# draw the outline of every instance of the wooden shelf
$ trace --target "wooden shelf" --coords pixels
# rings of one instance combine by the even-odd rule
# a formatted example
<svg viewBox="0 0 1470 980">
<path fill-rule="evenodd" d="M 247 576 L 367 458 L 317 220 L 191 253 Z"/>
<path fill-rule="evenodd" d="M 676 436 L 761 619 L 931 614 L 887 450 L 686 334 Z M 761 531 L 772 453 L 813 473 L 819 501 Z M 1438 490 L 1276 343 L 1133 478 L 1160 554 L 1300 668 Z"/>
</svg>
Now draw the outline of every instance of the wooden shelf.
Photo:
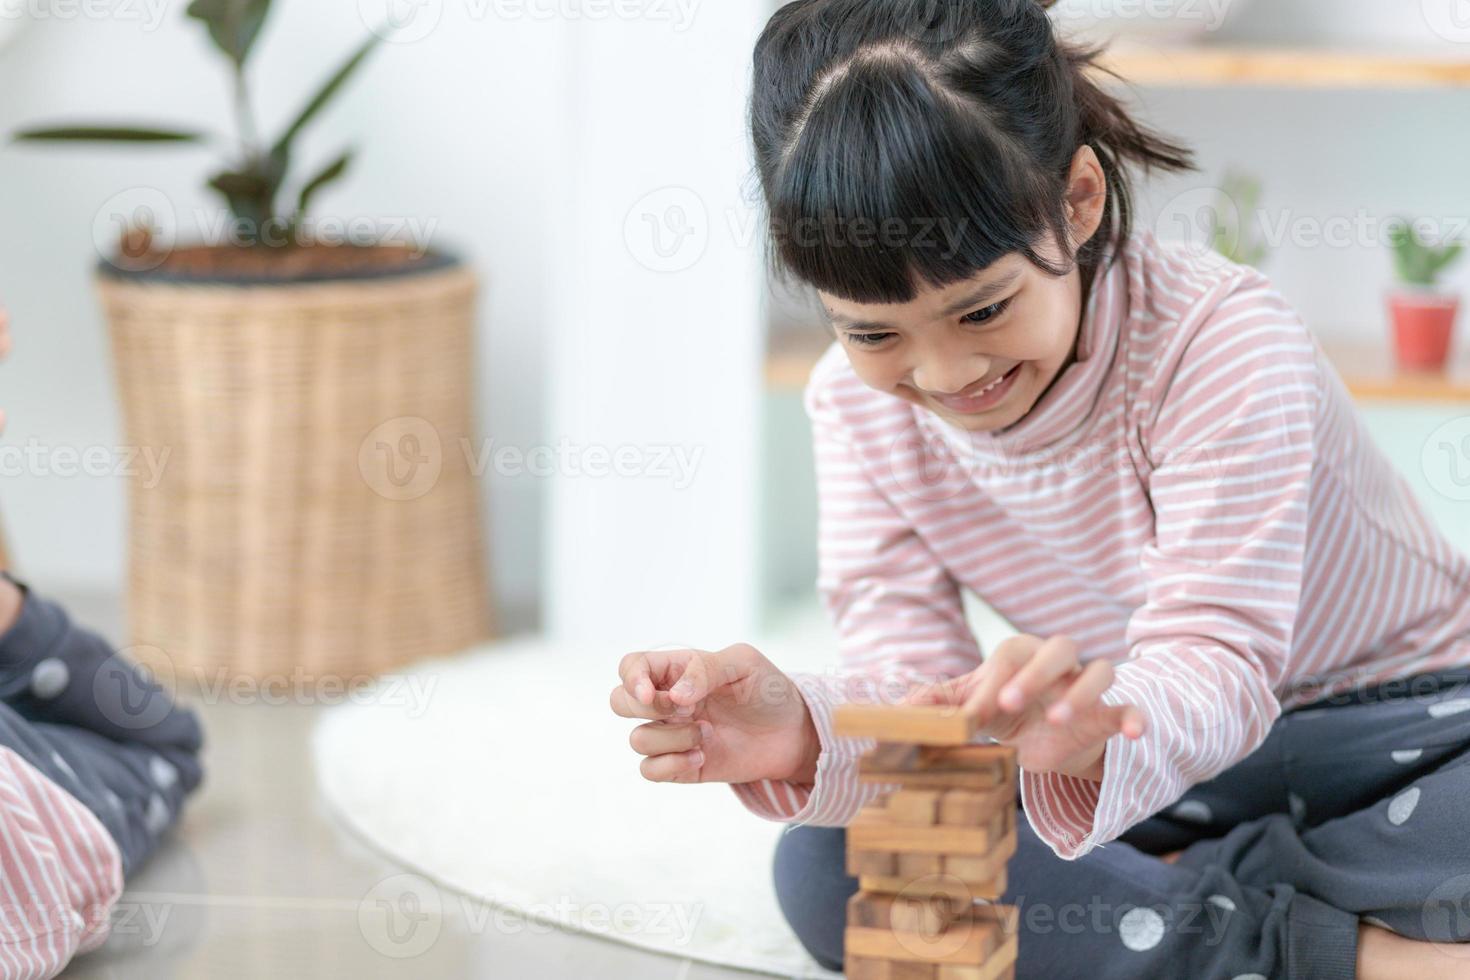
<svg viewBox="0 0 1470 980">
<path fill-rule="evenodd" d="M 1199 86 L 1268 86 L 1341 89 L 1366 88 L 1412 88 L 1435 87 L 1470 88 L 1470 61 L 1421 54 L 1356 52 L 1299 48 L 1265 48 L 1210 46 L 1141 47 L 1121 43 L 1098 59 L 1100 63 L 1132 83 L 1151 85 Z"/>
<path fill-rule="evenodd" d="M 1328 354 L 1352 394 L 1361 402 L 1440 403 L 1470 404 L 1470 362 L 1461 356 L 1446 373 L 1428 373 L 1398 370 L 1386 346 L 1325 344 Z M 771 351 L 764 366 L 767 389 L 800 391 L 804 386 L 817 359 L 826 348 L 825 344 L 786 341 Z"/>
<path fill-rule="evenodd" d="M 1386 345 L 1323 345 L 1351 393 L 1360 401 L 1387 402 L 1407 402 L 1470 403 L 1470 364 L 1462 357 L 1456 358 L 1446 372 L 1422 372 L 1399 369 Z"/>
</svg>

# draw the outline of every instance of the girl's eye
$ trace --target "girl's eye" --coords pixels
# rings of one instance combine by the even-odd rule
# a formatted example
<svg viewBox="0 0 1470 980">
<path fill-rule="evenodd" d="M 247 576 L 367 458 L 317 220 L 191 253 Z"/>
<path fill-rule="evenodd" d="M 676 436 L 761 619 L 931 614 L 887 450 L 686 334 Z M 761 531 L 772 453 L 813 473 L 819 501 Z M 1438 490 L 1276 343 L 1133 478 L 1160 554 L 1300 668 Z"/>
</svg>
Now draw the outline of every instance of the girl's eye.
<svg viewBox="0 0 1470 980">
<path fill-rule="evenodd" d="M 849 339 L 856 344 L 862 346 L 875 346 L 880 344 L 885 340 L 894 335 L 891 333 L 875 333 L 871 334 L 848 334 Z"/>
<path fill-rule="evenodd" d="M 963 319 L 967 322 L 974 323 L 986 323 L 1002 314 L 1009 306 L 1014 296 L 982 309 L 966 315 Z M 981 314 L 989 314 L 984 316 Z"/>
</svg>

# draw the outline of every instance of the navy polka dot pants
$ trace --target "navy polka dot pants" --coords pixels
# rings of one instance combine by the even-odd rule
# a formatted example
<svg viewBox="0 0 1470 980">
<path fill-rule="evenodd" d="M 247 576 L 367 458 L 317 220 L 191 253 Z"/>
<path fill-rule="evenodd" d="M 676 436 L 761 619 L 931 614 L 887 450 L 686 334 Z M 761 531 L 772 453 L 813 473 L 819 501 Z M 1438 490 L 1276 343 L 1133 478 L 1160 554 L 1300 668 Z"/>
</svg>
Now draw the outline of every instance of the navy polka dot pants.
<svg viewBox="0 0 1470 980">
<path fill-rule="evenodd" d="M 0 572 L 22 589 L 25 598 L 17 621 L 0 638 L 0 741 L 93 811 L 119 845 L 125 876 L 141 865 L 176 821 L 186 796 L 198 787 L 203 776 L 198 756 L 204 737 L 196 714 L 178 705 L 132 661 L 116 651 L 99 635 L 74 623 L 62 607 L 9 574 Z"/>
<path fill-rule="evenodd" d="M 1465 828 L 1470 806 L 1470 670 L 1411 676 L 1307 706 L 1278 717 L 1265 741 L 1250 756 L 1109 843 L 1074 861 L 1062 861 L 1034 834 L 1025 818 L 1017 820 L 1018 845 L 1002 901 L 1020 909 L 1020 940 L 1018 978 L 1130 980 L 1140 977 L 1258 980 L 1265 978 L 1354 978 L 1359 920 L 1438 944 L 1449 968 L 1470 965 L 1470 835 Z M 846 875 L 844 829 L 794 825 L 783 834 L 775 855 L 775 886 L 783 912 L 800 940 L 822 965 L 840 970 L 846 899 L 857 890 L 857 880 Z M 1157 856 L 1182 850 L 1173 865 Z"/>
</svg>

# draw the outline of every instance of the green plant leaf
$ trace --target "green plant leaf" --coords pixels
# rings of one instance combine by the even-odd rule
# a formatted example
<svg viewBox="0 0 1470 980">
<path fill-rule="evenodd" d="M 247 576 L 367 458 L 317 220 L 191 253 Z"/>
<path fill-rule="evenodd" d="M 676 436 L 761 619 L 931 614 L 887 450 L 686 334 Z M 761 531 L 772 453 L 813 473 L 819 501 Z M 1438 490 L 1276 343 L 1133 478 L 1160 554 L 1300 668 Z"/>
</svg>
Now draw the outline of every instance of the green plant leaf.
<svg viewBox="0 0 1470 980">
<path fill-rule="evenodd" d="M 347 149 L 335 160 L 307 182 L 300 191 L 297 209 L 298 218 L 306 213 L 312 199 L 321 188 L 339 179 L 344 175 L 355 152 L 353 149 Z"/>
<path fill-rule="evenodd" d="M 243 66 L 262 28 L 270 8 L 270 0 L 192 0 L 186 12 L 188 16 L 204 22 L 216 46 L 229 56 L 236 66 Z"/>
<path fill-rule="evenodd" d="M 1396 272 L 1401 281 L 1407 284 L 1425 286 L 1433 286 L 1441 272 L 1463 253 L 1463 243 L 1434 246 L 1422 241 L 1412 223 L 1402 217 L 1395 217 L 1388 226 L 1387 236 L 1393 255 Z"/>
<path fill-rule="evenodd" d="M 275 144 L 271 152 L 285 154 L 289 152 L 290 145 L 303 128 L 318 114 L 343 86 L 382 38 L 375 32 L 327 82 L 305 106 Z"/>
<path fill-rule="evenodd" d="M 74 126 L 33 128 L 19 131 L 12 135 L 12 141 L 80 141 L 129 142 L 201 142 L 206 135 L 195 131 L 99 125 Z"/>
</svg>

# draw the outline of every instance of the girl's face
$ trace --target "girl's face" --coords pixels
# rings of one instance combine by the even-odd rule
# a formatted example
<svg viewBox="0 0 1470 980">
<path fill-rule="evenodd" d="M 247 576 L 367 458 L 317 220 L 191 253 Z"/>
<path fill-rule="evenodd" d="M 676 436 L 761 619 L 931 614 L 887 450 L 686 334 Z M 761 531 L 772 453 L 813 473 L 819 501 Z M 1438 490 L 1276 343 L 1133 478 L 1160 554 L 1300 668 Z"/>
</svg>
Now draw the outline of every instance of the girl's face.
<svg viewBox="0 0 1470 980">
<path fill-rule="evenodd" d="M 1001 258 L 971 279 L 940 289 L 926 289 L 907 304 L 855 304 L 819 290 L 832 326 L 857 375 L 868 386 L 910 401 L 969 431 L 997 431 L 1015 423 L 1029 412 L 1073 357 L 1080 326 L 1083 296 L 1080 270 L 1075 266 L 1065 277 L 1052 277 L 1016 253 Z M 1101 223 L 1104 177 L 1091 149 L 1083 146 L 1074 162 L 1069 204 L 1074 241 L 1086 241 Z M 1061 258 L 1053 241 L 1051 251 L 1039 250 L 1050 263 Z"/>
<path fill-rule="evenodd" d="M 1081 304 L 1080 275 L 1076 269 L 1061 279 L 1050 277 L 1016 253 L 999 260 L 975 278 L 940 290 L 930 289 L 907 304 L 855 304 L 822 293 L 833 326 L 858 377 L 870 387 L 895 395 L 933 412 L 961 428 L 973 431 L 996 431 L 1017 422 L 1033 407 L 1070 359 L 1078 334 Z"/>
</svg>

